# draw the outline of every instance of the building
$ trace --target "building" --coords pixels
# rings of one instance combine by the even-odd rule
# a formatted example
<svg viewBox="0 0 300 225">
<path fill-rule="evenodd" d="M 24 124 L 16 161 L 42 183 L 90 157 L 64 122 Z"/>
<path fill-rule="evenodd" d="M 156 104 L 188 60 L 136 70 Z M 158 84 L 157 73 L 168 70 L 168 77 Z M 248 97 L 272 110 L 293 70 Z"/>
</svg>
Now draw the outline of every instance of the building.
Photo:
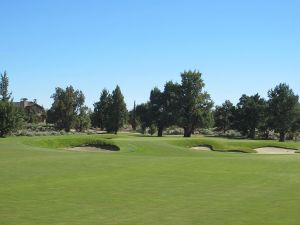
<svg viewBox="0 0 300 225">
<path fill-rule="evenodd" d="M 37 100 L 36 99 L 33 101 L 28 101 L 28 99 L 24 98 L 22 98 L 20 102 L 14 102 L 14 104 L 18 107 L 22 108 L 25 112 L 27 117 L 28 122 L 33 123 L 31 122 L 44 123 L 46 122 L 46 112 L 42 105 L 37 104 Z"/>
</svg>

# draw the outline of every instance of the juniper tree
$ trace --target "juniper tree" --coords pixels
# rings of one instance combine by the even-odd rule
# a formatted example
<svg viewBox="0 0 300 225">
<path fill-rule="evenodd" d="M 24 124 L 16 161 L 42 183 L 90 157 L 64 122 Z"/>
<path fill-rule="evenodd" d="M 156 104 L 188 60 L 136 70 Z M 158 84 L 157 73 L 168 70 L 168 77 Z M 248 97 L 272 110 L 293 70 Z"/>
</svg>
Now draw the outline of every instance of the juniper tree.
<svg viewBox="0 0 300 225">
<path fill-rule="evenodd" d="M 184 130 L 184 137 L 190 137 L 196 128 L 203 126 L 207 121 L 211 115 L 211 108 L 213 107 L 213 103 L 211 99 L 209 94 L 203 90 L 205 85 L 200 72 L 196 71 L 190 71 L 186 71 L 181 74 L 182 81 L 181 82 L 181 91 L 180 102 L 181 108 L 179 120 L 179 124 Z"/>
<path fill-rule="evenodd" d="M 11 92 L 10 94 L 8 90 L 9 84 L 9 79 L 5 70 L 3 74 L 1 74 L 0 91 L 1 100 L 4 101 L 9 101 L 11 97 Z"/>
<path fill-rule="evenodd" d="M 294 94 L 293 90 L 285 83 L 281 83 L 273 89 L 268 92 L 269 100 L 269 114 L 271 123 L 271 127 L 277 132 L 279 132 L 280 136 L 280 142 L 284 142 L 287 132 L 291 131 L 296 118 L 296 108 L 299 101 L 299 96 Z"/>
<path fill-rule="evenodd" d="M 225 134 L 226 132 L 227 131 L 232 128 L 234 116 L 234 105 L 228 100 L 226 100 L 221 106 L 217 106 L 214 112 L 214 119 L 216 128 L 221 131 Z"/>
<path fill-rule="evenodd" d="M 238 104 L 237 105 L 235 112 L 235 128 L 240 131 L 243 135 L 247 135 L 249 138 L 254 139 L 256 134 L 256 129 L 258 129 L 261 125 L 264 119 L 265 114 L 264 114 L 266 106 L 266 101 L 257 94 L 252 96 L 242 95 Z"/>
<path fill-rule="evenodd" d="M 134 100 L 134 105 L 133 109 L 129 112 L 129 122 L 131 125 L 133 130 L 135 131 L 137 127 L 137 123 L 136 108 L 136 103 Z"/>
<path fill-rule="evenodd" d="M 75 128 L 76 124 L 77 121 L 78 123 L 78 116 L 83 112 L 82 109 L 85 109 L 84 102 L 84 96 L 82 92 L 78 90 L 73 90 L 75 89 L 71 86 L 70 86 L 65 89 L 60 88 L 56 88 L 55 93 L 51 97 L 55 100 L 54 101 L 50 110 L 52 118 L 55 124 L 58 129 L 63 129 L 67 132 L 68 132 L 73 128 Z"/>
<path fill-rule="evenodd" d="M 137 120 L 139 123 L 141 127 L 142 133 L 145 134 L 146 130 L 146 128 L 151 126 L 153 125 L 151 119 L 151 114 L 149 101 L 148 103 L 144 103 L 136 106 L 136 116 Z"/>
<path fill-rule="evenodd" d="M 17 130 L 18 129 L 22 126 L 23 118 L 23 114 L 21 110 L 17 107 L 14 104 L 11 99 L 11 95 L 8 90 L 9 84 L 9 79 L 6 72 L 3 73 L 5 74 L 1 74 L 0 87 L 0 136 L 3 137 L 12 132 Z"/>
<path fill-rule="evenodd" d="M 118 130 L 122 127 L 127 120 L 127 110 L 123 95 L 119 86 L 118 85 L 112 93 L 109 106 L 108 122 L 107 123 L 106 128 L 108 132 L 112 132 L 116 134 L 117 134 Z"/>
<path fill-rule="evenodd" d="M 88 107 L 84 105 L 85 101 L 85 97 L 83 93 L 80 90 L 77 97 L 77 99 L 78 105 L 76 121 L 75 122 L 75 127 L 77 131 L 82 132 L 90 128 L 91 122 L 90 118 L 89 109 Z"/>
<path fill-rule="evenodd" d="M 99 101 L 94 104 L 93 122 L 93 126 L 101 128 L 101 130 L 104 130 L 106 126 L 108 121 L 109 107 L 111 99 L 111 97 L 109 92 L 107 89 L 103 89 L 100 95 L 100 97 Z"/>
<path fill-rule="evenodd" d="M 164 128 L 165 128 L 166 124 L 166 114 L 165 101 L 164 94 L 165 93 L 161 92 L 157 87 L 153 89 L 150 94 L 150 102 L 149 102 L 151 114 L 150 113 L 151 117 L 152 124 L 155 124 L 158 130 L 158 137 L 162 137 Z"/>
</svg>

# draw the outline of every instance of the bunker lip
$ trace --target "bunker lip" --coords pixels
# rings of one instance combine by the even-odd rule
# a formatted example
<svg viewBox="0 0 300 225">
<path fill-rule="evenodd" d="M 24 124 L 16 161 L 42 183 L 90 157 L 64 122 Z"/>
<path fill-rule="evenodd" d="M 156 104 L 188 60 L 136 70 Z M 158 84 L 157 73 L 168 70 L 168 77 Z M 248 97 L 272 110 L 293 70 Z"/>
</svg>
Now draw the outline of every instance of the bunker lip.
<svg viewBox="0 0 300 225">
<path fill-rule="evenodd" d="M 292 149 L 279 147 L 272 147 L 268 146 L 270 147 L 264 147 L 253 149 L 257 152 L 254 154 L 296 154 L 296 149 Z"/>
<path fill-rule="evenodd" d="M 255 152 L 252 152 L 252 154 L 259 154 L 264 155 L 262 154 L 269 155 L 284 155 L 284 154 L 288 155 L 293 154 L 297 154 L 297 149 L 286 148 L 282 147 L 266 146 L 267 147 L 262 147 L 254 149 Z M 210 145 L 199 145 L 191 148 L 193 150 L 206 152 L 210 151 L 214 151 L 213 147 Z M 247 153 L 241 150 L 225 150 L 227 151 L 222 151 L 220 152 L 235 153 Z"/>
<path fill-rule="evenodd" d="M 192 147 L 193 150 L 202 151 L 213 151 L 213 147 L 209 145 L 200 145 L 198 146 Z"/>
<path fill-rule="evenodd" d="M 109 144 L 84 144 L 82 145 L 71 147 L 66 148 L 66 150 L 72 151 L 87 152 L 116 152 L 120 151 L 120 148 L 117 146 Z"/>
</svg>

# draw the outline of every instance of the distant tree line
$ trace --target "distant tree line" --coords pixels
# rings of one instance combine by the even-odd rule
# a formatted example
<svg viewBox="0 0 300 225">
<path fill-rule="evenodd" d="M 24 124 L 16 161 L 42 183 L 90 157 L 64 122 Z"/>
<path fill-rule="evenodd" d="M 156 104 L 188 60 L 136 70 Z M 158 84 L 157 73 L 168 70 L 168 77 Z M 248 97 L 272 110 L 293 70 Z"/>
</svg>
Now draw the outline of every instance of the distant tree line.
<svg viewBox="0 0 300 225">
<path fill-rule="evenodd" d="M 174 125 L 183 128 L 184 132 L 184 137 L 190 137 L 197 128 L 205 128 L 214 127 L 225 134 L 229 130 L 238 130 L 242 135 L 251 139 L 256 139 L 258 131 L 264 139 L 268 139 L 271 131 L 278 133 L 280 141 L 285 141 L 287 134 L 293 134 L 300 130 L 300 109 L 299 98 L 287 84 L 281 83 L 273 89 L 269 90 L 267 100 L 261 97 L 257 94 L 252 96 L 243 95 L 235 107 L 228 99 L 220 106 L 213 107 L 213 103 L 208 93 L 203 91 L 204 85 L 201 74 L 197 71 L 185 71 L 181 76 L 181 84 L 170 81 L 166 83 L 163 92 L 156 87 L 151 91 L 149 101 L 145 103 L 138 105 L 130 112 L 131 116 L 131 123 L 139 123 L 143 134 L 147 128 L 150 134 L 156 133 L 156 129 L 159 137 L 163 136 L 163 131 L 167 128 Z"/>
<path fill-rule="evenodd" d="M 268 92 L 268 99 L 264 99 L 257 94 L 252 96 L 243 95 L 235 106 L 228 100 L 221 105 L 214 108 L 214 104 L 209 94 L 204 90 L 205 84 L 199 71 L 190 71 L 181 72 L 181 83 L 170 81 L 166 82 L 163 91 L 156 87 L 151 90 L 148 102 L 135 105 L 132 110 L 128 112 L 120 87 L 118 85 L 111 93 L 105 88 L 100 94 L 99 101 L 94 104 L 94 109 L 90 110 L 85 104 L 85 97 L 82 91 L 76 90 L 71 86 L 64 89 L 58 87 L 52 96 L 53 102 L 51 107 L 47 112 L 47 123 L 54 124 L 57 129 L 68 132 L 74 129 L 80 132 L 86 131 L 91 127 L 98 128 L 104 131 L 117 134 L 124 125 L 131 125 L 133 130 L 140 129 L 142 133 L 149 133 L 161 137 L 166 129 L 172 126 L 181 127 L 185 137 L 190 137 L 198 128 L 214 128 L 224 134 L 230 130 L 237 130 L 244 136 L 252 139 L 256 138 L 258 134 L 267 140 L 271 132 L 278 133 L 280 141 L 285 141 L 287 134 L 293 134 L 300 131 L 300 109 L 299 98 L 287 84 L 280 84 Z M 4 136 L 19 129 L 23 123 L 35 121 L 33 113 L 20 110 L 12 101 L 11 94 L 8 90 L 9 80 L 6 71 L 1 75 L 0 86 L 0 136 Z"/>
<path fill-rule="evenodd" d="M 267 140 L 271 131 L 279 132 L 279 138 L 281 142 L 285 141 L 287 133 L 294 133 L 300 130 L 300 111 L 299 96 L 294 94 L 294 93 L 287 84 L 282 83 L 275 87 L 275 88 L 268 91 L 268 98 L 267 100 L 261 97 L 257 94 L 252 96 L 242 95 L 237 105 L 235 106 L 228 100 L 220 106 L 217 106 L 214 111 L 215 127 L 225 134 L 228 130 L 233 129 L 238 130 L 243 135 L 255 140 L 258 131 Z"/>
</svg>

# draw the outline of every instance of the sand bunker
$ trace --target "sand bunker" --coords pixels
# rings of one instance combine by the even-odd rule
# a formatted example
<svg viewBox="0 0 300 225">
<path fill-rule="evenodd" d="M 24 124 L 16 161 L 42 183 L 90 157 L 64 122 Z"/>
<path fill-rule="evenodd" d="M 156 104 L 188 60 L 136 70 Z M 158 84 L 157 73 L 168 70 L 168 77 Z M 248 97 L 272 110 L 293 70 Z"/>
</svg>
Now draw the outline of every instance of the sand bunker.
<svg viewBox="0 0 300 225">
<path fill-rule="evenodd" d="M 258 148 L 254 150 L 258 153 L 256 154 L 295 154 L 296 150 L 282 148 L 274 147 L 265 147 L 261 148 Z"/>
<path fill-rule="evenodd" d="M 100 152 L 98 151 L 103 152 L 113 152 L 111 151 L 95 147 L 90 147 L 86 146 L 88 147 L 79 147 L 67 148 L 66 150 L 72 151 L 83 152 Z"/>
<path fill-rule="evenodd" d="M 84 145 L 75 147 L 67 148 L 65 149 L 70 151 L 85 152 L 108 152 L 106 153 L 112 152 L 116 152 L 120 150 L 117 146 L 111 145 L 97 145 L 99 146 L 93 145 Z"/>
<path fill-rule="evenodd" d="M 193 150 L 202 151 L 212 151 L 212 148 L 209 146 L 198 146 L 196 147 L 192 147 Z"/>
</svg>

